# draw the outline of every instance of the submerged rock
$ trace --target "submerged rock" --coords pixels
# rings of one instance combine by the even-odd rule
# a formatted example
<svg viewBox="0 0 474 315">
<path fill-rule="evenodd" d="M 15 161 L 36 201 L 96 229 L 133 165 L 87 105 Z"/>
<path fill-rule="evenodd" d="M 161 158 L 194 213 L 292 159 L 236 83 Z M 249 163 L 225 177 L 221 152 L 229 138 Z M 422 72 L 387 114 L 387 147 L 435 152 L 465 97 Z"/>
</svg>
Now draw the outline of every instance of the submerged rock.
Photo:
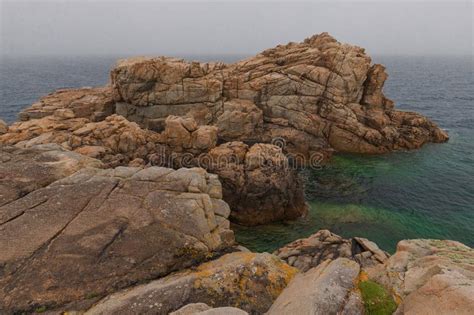
<svg viewBox="0 0 474 315">
<path fill-rule="evenodd" d="M 105 170 L 86 168 L 74 174 L 55 181 L 47 186 L 37 185 L 37 189 L 0 207 L 0 312 L 12 312 L 31 311 L 38 307 L 56 308 L 70 302 L 92 303 L 95 297 L 103 295 L 145 280 L 150 280 L 208 259 L 234 244 L 233 232 L 229 228 L 227 205 L 221 199 L 221 187 L 216 175 L 208 174 L 202 169 L 183 169 L 175 170 L 157 167 L 145 168 L 120 167 Z"/>
<path fill-rule="evenodd" d="M 275 256 L 265 253 L 261 254 L 237 252 L 225 255 L 219 259 L 205 263 L 195 268 L 177 273 L 128 290 L 111 295 L 102 300 L 86 312 L 87 315 L 110 314 L 166 314 L 190 303 L 205 303 L 213 307 L 233 306 L 253 314 L 263 314 L 269 309 L 273 302 L 298 271 L 287 265 Z"/>
</svg>

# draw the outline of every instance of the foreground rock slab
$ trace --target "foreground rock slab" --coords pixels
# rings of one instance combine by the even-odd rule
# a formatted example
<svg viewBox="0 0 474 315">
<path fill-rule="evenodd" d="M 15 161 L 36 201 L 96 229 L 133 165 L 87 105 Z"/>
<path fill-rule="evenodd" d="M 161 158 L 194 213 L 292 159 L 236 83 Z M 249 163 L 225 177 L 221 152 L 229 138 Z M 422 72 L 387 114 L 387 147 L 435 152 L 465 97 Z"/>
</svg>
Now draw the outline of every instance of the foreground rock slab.
<svg viewBox="0 0 474 315">
<path fill-rule="evenodd" d="M 333 261 L 327 259 L 317 267 L 310 270 L 303 274 L 298 274 L 277 299 L 270 309 L 268 315 L 292 314 L 305 315 L 347 314 L 364 314 L 362 300 L 359 294 L 356 290 L 360 268 L 357 263 L 346 258 L 339 258 Z"/>
<path fill-rule="evenodd" d="M 206 259 L 232 245 L 234 238 L 227 219 L 230 211 L 227 204 L 220 199 L 222 195 L 221 187 L 216 175 L 207 174 L 202 168 L 175 170 L 157 167 L 145 168 L 119 167 L 105 170 L 86 168 L 42 188 L 36 189 L 25 196 L 0 207 L 0 313 L 30 311 L 39 307 L 56 308 L 70 302 L 85 300 L 92 304 L 91 297 L 100 296 L 141 281 L 153 279 L 190 266 Z"/>
<path fill-rule="evenodd" d="M 397 252 L 387 260 L 385 264 L 369 269 L 368 274 L 370 278 L 383 285 L 393 293 L 401 303 L 396 314 L 428 314 L 432 315 L 443 314 L 472 314 L 474 307 L 474 250 L 467 246 L 458 242 L 446 240 L 436 240 L 417 239 L 398 242 Z"/>
<path fill-rule="evenodd" d="M 213 307 L 233 306 L 253 314 L 261 314 L 266 312 L 281 292 L 298 271 L 289 266 L 276 257 L 265 253 L 261 254 L 237 252 L 225 255 L 216 260 L 205 263 L 195 268 L 174 274 L 131 289 L 108 296 L 86 312 L 87 315 L 106 314 L 166 314 L 190 303 L 205 303 Z M 208 314 L 216 314 L 212 312 Z"/>
</svg>

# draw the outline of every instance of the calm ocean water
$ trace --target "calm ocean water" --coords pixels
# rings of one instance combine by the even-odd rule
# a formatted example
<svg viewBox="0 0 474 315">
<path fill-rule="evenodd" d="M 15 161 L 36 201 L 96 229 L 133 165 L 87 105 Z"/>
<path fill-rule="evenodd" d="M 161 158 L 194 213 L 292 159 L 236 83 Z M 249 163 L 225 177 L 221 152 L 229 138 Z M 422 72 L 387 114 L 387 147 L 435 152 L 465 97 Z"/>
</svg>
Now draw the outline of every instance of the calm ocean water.
<svg viewBox="0 0 474 315">
<path fill-rule="evenodd" d="M 324 170 L 305 170 L 306 194 L 310 207 L 310 214 L 305 218 L 294 221 L 249 228 L 236 227 L 238 241 L 253 250 L 262 251 L 271 251 L 295 239 L 308 236 L 321 228 L 327 228 L 345 237 L 360 236 L 375 240 L 384 250 L 393 251 L 398 240 L 409 238 L 445 238 L 461 241 L 472 247 L 474 243 L 474 94 L 473 62 L 471 57 L 422 57 L 378 56 L 373 60 L 386 65 L 389 75 L 385 88 L 386 95 L 394 100 L 398 109 L 416 111 L 430 117 L 449 132 L 451 139 L 447 144 L 429 144 L 419 150 L 375 156 L 337 155 Z M 57 88 L 104 85 L 108 80 L 108 71 L 118 57 L 59 57 L 3 58 L 0 63 L 0 117 L 8 122 L 14 121 L 18 112 L 45 94 Z M 216 58 L 227 62 L 239 59 L 238 55 Z M 192 58 L 205 61 L 217 59 L 211 56 Z"/>
</svg>

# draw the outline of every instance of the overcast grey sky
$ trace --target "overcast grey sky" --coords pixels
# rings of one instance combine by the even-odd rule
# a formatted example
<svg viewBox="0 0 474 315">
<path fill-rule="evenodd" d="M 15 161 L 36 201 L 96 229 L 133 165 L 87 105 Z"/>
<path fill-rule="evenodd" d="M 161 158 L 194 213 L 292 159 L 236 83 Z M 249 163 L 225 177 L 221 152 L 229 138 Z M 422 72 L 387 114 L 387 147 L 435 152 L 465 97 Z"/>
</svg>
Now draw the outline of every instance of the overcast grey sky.
<svg viewBox="0 0 474 315">
<path fill-rule="evenodd" d="M 154 1 L 39 1 L 0 0 L 1 20 L 1 34 L 0 49 L 3 54 L 68 54 L 155 55 L 254 54 L 266 48 L 291 41 L 300 41 L 313 34 L 327 31 L 341 41 L 355 44 L 366 48 L 370 54 L 473 54 L 473 9 L 471 1 L 423 1 L 419 2 L 397 1 L 348 1 L 276 2 L 264 1 L 254 2 L 208 1 L 174 2 Z"/>
</svg>

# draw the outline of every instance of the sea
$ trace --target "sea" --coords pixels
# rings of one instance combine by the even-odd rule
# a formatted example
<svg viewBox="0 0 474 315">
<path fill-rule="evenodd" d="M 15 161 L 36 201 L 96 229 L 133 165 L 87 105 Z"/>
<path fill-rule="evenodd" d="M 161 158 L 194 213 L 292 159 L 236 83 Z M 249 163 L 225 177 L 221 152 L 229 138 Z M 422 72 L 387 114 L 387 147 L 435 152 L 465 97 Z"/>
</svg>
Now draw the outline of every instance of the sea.
<svg viewBox="0 0 474 315">
<path fill-rule="evenodd" d="M 395 101 L 397 109 L 418 112 L 429 117 L 450 134 L 449 142 L 442 144 L 429 144 L 418 150 L 397 152 L 376 156 L 337 154 L 323 169 L 308 169 L 301 171 L 305 182 L 305 195 L 310 208 L 307 216 L 298 220 L 251 227 L 233 226 L 238 242 L 254 251 L 270 252 L 296 239 L 306 237 L 321 229 L 328 229 L 344 237 L 364 237 L 374 241 L 384 250 L 393 253 L 399 240 L 413 238 L 431 238 L 456 240 L 474 247 L 474 81 L 472 56 L 375 56 L 372 61 L 386 65 L 389 76 L 384 88 L 385 95 Z M 0 61 L 0 118 L 9 123 L 15 121 L 19 111 L 55 89 L 62 88 L 105 85 L 108 81 L 110 69 L 118 59 L 127 56 L 35 56 L 11 57 L 3 56 Z M 189 59 L 204 61 L 217 60 L 227 62 L 232 62 L 247 56 L 180 56 Z"/>
</svg>

